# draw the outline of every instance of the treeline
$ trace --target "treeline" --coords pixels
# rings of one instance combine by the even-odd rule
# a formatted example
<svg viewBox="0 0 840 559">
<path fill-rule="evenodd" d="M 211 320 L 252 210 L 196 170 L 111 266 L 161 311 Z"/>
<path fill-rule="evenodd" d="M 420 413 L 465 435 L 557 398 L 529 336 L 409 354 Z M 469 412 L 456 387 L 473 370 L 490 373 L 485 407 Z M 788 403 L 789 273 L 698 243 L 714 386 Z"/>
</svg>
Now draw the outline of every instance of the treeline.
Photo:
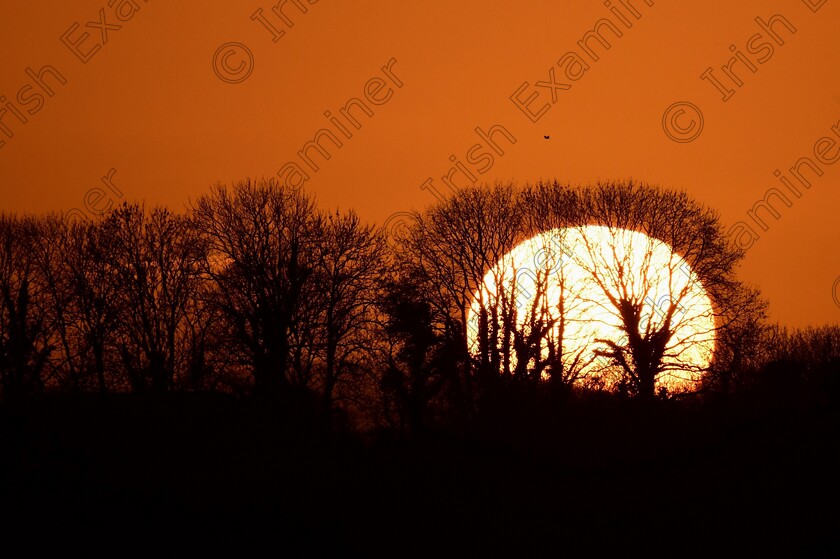
<svg viewBox="0 0 840 559">
<path fill-rule="evenodd" d="M 331 214 L 318 211 L 308 195 L 250 183 L 229 190 L 221 187 L 199 200 L 187 215 L 177 215 L 165 209 L 124 204 L 95 222 L 66 222 L 59 217 L 0 217 L 0 295 L 0 380 L 4 399 L 50 390 L 112 392 L 218 391 L 267 393 L 302 387 L 317 392 L 326 407 L 353 401 L 368 384 L 367 373 L 373 369 L 376 288 L 384 269 L 385 239 L 352 212 Z"/>
<path fill-rule="evenodd" d="M 718 340 L 714 363 L 699 392 L 727 394 L 762 386 L 801 387 L 836 398 L 840 329 L 831 327 L 790 332 L 765 325 L 764 306 L 756 291 L 738 283 L 733 274 L 741 254 L 725 245 L 716 215 L 679 194 L 631 183 L 575 189 L 553 183 L 518 188 L 508 185 L 462 191 L 422 213 L 396 240 L 351 212 L 324 212 L 307 192 L 282 188 L 272 181 L 246 182 L 229 187 L 217 186 L 181 214 L 130 203 L 114 209 L 95 222 L 67 222 L 60 216 L 0 216 L 0 399 L 12 400 L 50 392 L 123 392 L 218 391 L 244 395 L 299 395 L 329 414 L 341 413 L 361 423 L 419 430 L 437 422 L 470 417 L 485 403 L 520 392 L 566 398 L 580 390 L 572 356 L 557 350 L 544 360 L 545 334 L 552 326 L 535 317 L 526 329 L 494 312 L 481 314 L 478 352 L 468 352 L 467 310 L 487 270 L 519 241 L 547 228 L 591 222 L 647 232 L 687 256 L 715 302 Z M 644 396 L 664 370 L 664 356 L 643 362 L 675 328 L 668 318 L 648 335 L 636 336 L 603 354 L 626 379 L 621 393 Z M 641 309 L 629 300 L 616 303 L 630 333 Z M 496 300 L 497 310 L 509 309 L 510 301 Z"/>
</svg>

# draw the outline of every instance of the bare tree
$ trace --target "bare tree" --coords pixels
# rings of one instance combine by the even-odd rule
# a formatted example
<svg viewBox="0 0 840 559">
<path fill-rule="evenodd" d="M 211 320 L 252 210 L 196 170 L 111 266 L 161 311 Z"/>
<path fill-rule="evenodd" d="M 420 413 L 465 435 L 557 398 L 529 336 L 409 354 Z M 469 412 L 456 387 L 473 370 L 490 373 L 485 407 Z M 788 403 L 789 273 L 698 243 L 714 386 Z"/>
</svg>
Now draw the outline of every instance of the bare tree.
<svg viewBox="0 0 840 559">
<path fill-rule="evenodd" d="M 402 233 L 396 253 L 397 282 L 412 287 L 413 296 L 405 304 L 427 302 L 431 332 L 419 338 L 453 349 L 455 364 L 461 363 L 460 381 L 464 402 L 476 402 L 482 393 L 492 398 L 504 398 L 505 390 L 496 390 L 509 382 L 526 382 L 536 387 L 546 380 L 561 393 L 568 393 L 572 385 L 584 381 L 584 373 L 596 359 L 589 348 L 581 343 L 586 308 L 593 305 L 577 294 L 574 277 L 569 275 L 572 263 L 566 252 L 563 230 L 548 227 L 534 218 L 544 206 L 536 206 L 512 184 L 458 191 L 451 199 L 416 214 L 414 222 Z M 428 384 L 429 375 L 405 366 L 411 378 Z M 424 347 L 427 354 L 433 354 L 434 345 L 414 343 L 413 348 Z M 414 368 L 424 361 L 418 355 L 413 355 Z M 400 368 L 391 366 L 392 374 Z"/>
<path fill-rule="evenodd" d="M 75 346 L 80 360 L 80 375 L 93 377 L 99 391 L 103 393 L 113 389 L 125 388 L 129 384 L 118 379 L 118 349 L 117 328 L 118 320 L 131 310 L 119 294 L 119 284 L 108 248 L 109 240 L 100 222 L 83 222 L 68 224 L 63 252 L 68 284 L 73 297 L 71 308 L 64 313 L 70 316 L 70 326 L 77 331 Z"/>
<path fill-rule="evenodd" d="M 647 399 L 661 390 L 696 386 L 708 368 L 716 335 L 723 335 L 745 312 L 746 288 L 735 279 L 735 269 L 743 253 L 729 243 L 716 214 L 680 193 L 628 182 L 573 188 L 556 183 L 531 185 L 520 192 L 511 186 L 465 190 L 416 217 L 416 223 L 407 229 L 396 257 L 402 274 L 422 279 L 425 298 L 431 302 L 437 328 L 462 337 L 462 348 L 472 339 L 470 367 L 487 386 L 501 378 L 552 379 L 556 385 L 586 384 L 614 388 L 623 387 Z M 555 255 L 547 259 L 545 250 L 553 244 Z"/>
<path fill-rule="evenodd" d="M 452 356 L 462 372 L 459 379 L 450 379 L 449 389 L 460 393 L 464 402 L 474 402 L 476 385 L 490 386 L 498 379 L 502 361 L 508 357 L 499 348 L 509 347 L 500 338 L 510 337 L 510 331 L 486 326 L 501 324 L 491 314 L 502 310 L 497 305 L 490 309 L 490 314 L 481 315 L 478 328 L 482 333 L 476 359 L 471 359 L 468 350 L 468 315 L 471 303 L 476 294 L 480 299 L 486 295 L 480 288 L 488 271 L 521 239 L 522 208 L 518 204 L 517 192 L 512 185 L 460 190 L 444 202 L 429 208 L 424 213 L 416 213 L 414 221 L 400 237 L 395 255 L 395 268 L 399 273 L 399 281 L 413 283 L 415 293 L 429 304 L 430 324 L 436 337 L 447 341 L 444 345 L 458 351 Z M 479 301 L 483 309 L 488 310 L 483 299 Z"/>
<path fill-rule="evenodd" d="M 710 373 L 705 383 L 707 388 L 719 394 L 729 394 L 743 390 L 768 361 L 771 347 L 776 346 L 774 342 L 767 343 L 773 336 L 772 328 L 766 323 L 768 302 L 762 298 L 758 290 L 744 285 L 742 289 L 729 291 L 729 311 L 722 326 L 716 332 L 715 354 Z"/>
<path fill-rule="evenodd" d="M 53 349 L 47 316 L 45 316 L 44 287 L 34 254 L 38 228 L 37 220 L 28 216 L 21 218 L 0 214 L 0 386 L 4 397 L 11 398 L 43 391 L 45 382 L 42 376 Z"/>
<path fill-rule="evenodd" d="M 305 344 L 314 338 L 304 329 L 309 327 L 303 317 L 311 317 L 311 313 L 305 310 L 307 286 L 317 269 L 317 247 L 323 235 L 323 218 L 316 208 L 313 199 L 303 192 L 284 187 L 271 180 L 256 183 L 249 181 L 235 184 L 231 190 L 220 185 L 194 203 L 191 213 L 192 224 L 209 246 L 209 276 L 215 284 L 215 300 L 226 319 L 230 334 L 247 358 L 245 364 L 250 368 L 257 391 L 272 393 L 290 386 L 309 386 L 312 378 L 311 370 L 301 365 L 312 361 L 305 356 L 313 350 Z"/>
<path fill-rule="evenodd" d="M 313 298 L 321 307 L 318 313 L 321 330 L 323 362 L 319 382 L 325 409 L 330 410 L 337 395 L 343 399 L 353 398 L 352 394 L 362 383 L 363 371 L 371 366 L 371 355 L 375 342 L 372 338 L 375 328 L 379 282 L 385 273 L 385 239 L 371 226 L 364 226 L 356 213 L 351 211 L 345 214 L 334 213 L 328 216 L 324 226 L 323 237 L 318 249 L 318 267 Z"/>
<path fill-rule="evenodd" d="M 76 303 L 68 266 L 68 226 L 61 216 L 49 215 L 35 221 L 36 231 L 32 239 L 32 256 L 42 290 L 40 302 L 45 320 L 46 330 L 50 336 L 50 343 L 55 349 L 50 356 L 45 373 L 46 381 L 53 381 L 64 388 L 71 387 L 76 391 L 82 390 L 84 381 L 80 351 L 80 341 L 75 338 L 77 331 L 75 327 L 74 312 Z"/>
<path fill-rule="evenodd" d="M 582 378 L 582 374 L 594 359 L 586 347 L 579 343 L 587 302 L 576 292 L 575 279 L 570 273 L 571 258 L 567 253 L 564 230 L 557 229 L 542 232 L 524 241 L 495 264 L 485 277 L 484 283 L 471 304 L 472 329 L 481 352 L 488 351 L 498 356 L 490 359 L 493 369 L 503 376 L 528 379 L 534 381 L 550 380 L 553 386 L 565 391 Z"/>
<path fill-rule="evenodd" d="M 125 204 L 109 214 L 101 225 L 103 255 L 108 266 L 107 273 L 115 282 L 123 313 L 117 322 L 121 360 L 134 390 L 166 391 L 172 389 L 177 377 L 182 376 L 189 363 L 184 344 L 190 304 L 196 297 L 206 259 L 203 241 L 190 227 L 186 218 L 174 215 L 164 209 L 155 209 L 148 213 L 142 206 Z"/>
<path fill-rule="evenodd" d="M 724 329 L 743 310 L 735 296 L 745 288 L 734 277 L 735 268 L 744 253 L 729 243 L 716 213 L 691 200 L 686 194 L 628 182 L 599 184 L 581 189 L 573 189 L 556 184 L 542 184 L 532 188 L 528 196 L 540 210 L 547 224 L 577 230 L 578 244 L 583 247 L 576 259 L 596 288 L 602 319 L 618 327 L 623 335 L 618 339 L 598 338 L 599 354 L 607 357 L 633 392 L 645 398 L 652 398 L 663 377 L 670 374 L 697 379 L 706 365 L 689 355 L 698 348 L 712 344 L 716 334 Z M 685 311 L 687 307 L 701 308 L 698 293 L 707 293 L 711 301 L 711 309 L 702 317 Z M 646 235 L 643 247 L 639 246 L 641 237 L 636 236 L 630 248 L 627 240 L 634 232 Z M 593 226 L 599 226 L 597 238 L 593 238 Z"/>
<path fill-rule="evenodd" d="M 538 268 L 536 291 L 532 304 L 532 316 L 538 308 L 544 331 L 530 329 L 530 337 L 535 345 L 533 375 L 535 379 L 547 378 L 553 386 L 566 392 L 574 385 L 584 380 L 585 373 L 593 363 L 595 358 L 584 343 L 586 317 L 591 306 L 578 292 L 576 279 L 570 270 L 572 259 L 566 244 L 565 232 L 561 230 L 551 230 L 538 236 L 542 241 L 543 250 L 535 252 L 534 268 Z M 542 260 L 542 270 L 538 269 Z M 541 258 L 540 254 L 548 255 Z M 529 317 L 528 322 L 534 321 Z"/>
</svg>

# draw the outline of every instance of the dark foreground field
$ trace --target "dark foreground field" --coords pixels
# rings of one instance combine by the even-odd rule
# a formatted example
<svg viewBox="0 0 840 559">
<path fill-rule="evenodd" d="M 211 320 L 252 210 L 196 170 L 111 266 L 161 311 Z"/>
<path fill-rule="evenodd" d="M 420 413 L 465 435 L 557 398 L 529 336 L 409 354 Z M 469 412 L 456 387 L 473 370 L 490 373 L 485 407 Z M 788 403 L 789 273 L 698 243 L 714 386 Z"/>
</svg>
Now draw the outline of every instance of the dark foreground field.
<svg viewBox="0 0 840 559">
<path fill-rule="evenodd" d="M 839 525 L 838 413 L 829 405 L 803 408 L 735 404 L 695 407 L 664 405 L 649 409 L 610 399 L 570 403 L 564 410 L 498 410 L 458 430 L 440 431 L 412 440 L 330 431 L 305 406 L 236 399 L 219 395 L 184 394 L 161 398 L 131 396 L 52 398 L 0 408 L 0 465 L 4 545 L 27 536 L 78 549 L 117 544 L 113 551 L 137 549 L 254 549 L 263 544 L 272 556 L 508 556 L 528 556 L 538 548 L 550 556 L 579 556 L 586 551 L 647 549 L 674 556 L 766 549 L 827 550 L 838 543 Z"/>
</svg>

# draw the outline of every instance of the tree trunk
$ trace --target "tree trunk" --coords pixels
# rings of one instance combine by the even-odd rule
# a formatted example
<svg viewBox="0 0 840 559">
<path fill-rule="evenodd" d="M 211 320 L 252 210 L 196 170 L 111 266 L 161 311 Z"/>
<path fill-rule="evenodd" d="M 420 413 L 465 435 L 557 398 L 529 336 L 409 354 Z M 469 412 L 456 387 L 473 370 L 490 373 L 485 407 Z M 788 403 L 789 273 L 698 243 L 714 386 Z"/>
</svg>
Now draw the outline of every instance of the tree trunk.
<svg viewBox="0 0 840 559">
<path fill-rule="evenodd" d="M 655 371 L 648 368 L 646 368 L 639 371 L 639 396 L 642 401 L 651 401 L 655 399 L 655 380 L 656 376 Z"/>
<path fill-rule="evenodd" d="M 104 350 L 101 343 L 95 342 L 92 349 L 94 354 L 95 366 L 97 379 L 99 386 L 100 393 L 104 394 L 107 393 L 107 388 L 104 367 Z"/>
</svg>

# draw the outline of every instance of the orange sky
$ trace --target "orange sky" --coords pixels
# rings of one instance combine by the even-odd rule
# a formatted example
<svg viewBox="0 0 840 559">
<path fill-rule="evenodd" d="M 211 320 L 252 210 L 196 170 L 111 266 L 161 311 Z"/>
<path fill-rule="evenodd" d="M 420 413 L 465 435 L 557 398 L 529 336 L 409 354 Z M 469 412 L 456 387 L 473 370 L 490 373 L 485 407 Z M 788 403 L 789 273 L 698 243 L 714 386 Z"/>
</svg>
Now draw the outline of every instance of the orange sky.
<svg viewBox="0 0 840 559">
<path fill-rule="evenodd" d="M 215 183 L 265 175 L 296 181 L 295 165 L 309 176 L 306 186 L 325 207 L 353 207 L 366 219 L 380 223 L 396 212 L 423 207 L 448 188 L 442 179 L 454 166 L 451 182 L 557 179 L 574 183 L 630 178 L 685 190 L 717 211 L 749 249 L 741 276 L 760 287 L 771 303 L 772 318 L 793 326 L 840 321 L 840 258 L 840 229 L 837 224 L 840 141 L 840 0 L 758 0 L 683 2 L 660 0 L 577 0 L 561 2 L 312 0 L 233 2 L 137 0 L 79 0 L 43 3 L 4 1 L 0 30 L 0 209 L 19 212 L 96 211 L 124 198 L 181 209 Z M 780 219 L 759 208 L 756 222 L 747 214 L 768 192 Z M 302 149 L 317 136 L 331 158 L 325 160 L 314 147 Z M 478 135 L 494 128 L 490 145 Z M 810 189 L 792 175 L 794 165 Z M 590 33 L 595 27 L 611 48 Z"/>
</svg>

